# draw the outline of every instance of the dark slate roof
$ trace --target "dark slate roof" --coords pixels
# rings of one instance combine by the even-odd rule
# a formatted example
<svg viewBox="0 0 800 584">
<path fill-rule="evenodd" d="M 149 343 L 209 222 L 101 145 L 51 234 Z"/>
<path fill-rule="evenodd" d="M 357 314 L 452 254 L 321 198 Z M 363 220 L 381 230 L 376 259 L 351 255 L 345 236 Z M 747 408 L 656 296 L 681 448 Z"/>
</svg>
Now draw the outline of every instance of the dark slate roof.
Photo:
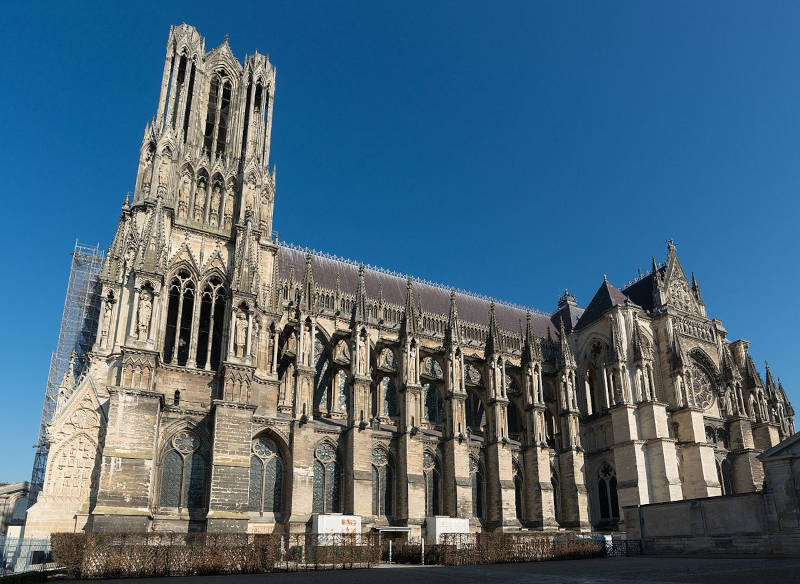
<svg viewBox="0 0 800 584">
<path fill-rule="evenodd" d="M 629 300 L 627 296 L 609 282 L 605 280 L 596 293 L 576 324 L 575 328 L 579 329 L 594 322 L 604 314 L 609 309 L 614 306 L 624 304 Z"/>
<path fill-rule="evenodd" d="M 336 290 L 336 279 L 339 274 L 342 293 L 355 294 L 358 286 L 358 265 L 311 252 L 313 257 L 312 269 L 315 283 L 330 290 Z M 401 276 L 365 267 L 365 284 L 367 296 L 373 300 L 378 298 L 379 289 L 382 289 L 384 301 L 403 306 L 406 298 L 407 280 Z M 419 303 L 424 311 L 445 316 L 449 316 L 450 290 L 445 287 L 414 280 L 413 288 L 415 306 Z M 459 317 L 463 321 L 488 326 L 490 299 L 464 292 L 456 291 L 456 299 Z M 498 326 L 508 332 L 517 333 L 525 327 L 527 309 L 495 300 Z M 278 253 L 280 278 L 287 278 L 293 265 L 296 280 L 301 282 L 305 271 L 305 251 L 280 245 Z M 536 336 L 558 339 L 558 329 L 547 315 L 532 310 L 532 323 Z"/>
<path fill-rule="evenodd" d="M 584 313 L 586 309 L 572 304 L 565 304 L 552 315 L 551 319 L 555 326 L 559 328 L 561 320 L 563 320 L 566 332 L 570 332 L 575 328 L 579 320 Z"/>
<path fill-rule="evenodd" d="M 653 310 L 653 273 L 651 273 L 621 291 L 636 304 L 649 312 Z M 658 273 L 663 276 L 666 267 L 663 266 L 658 269 Z"/>
</svg>

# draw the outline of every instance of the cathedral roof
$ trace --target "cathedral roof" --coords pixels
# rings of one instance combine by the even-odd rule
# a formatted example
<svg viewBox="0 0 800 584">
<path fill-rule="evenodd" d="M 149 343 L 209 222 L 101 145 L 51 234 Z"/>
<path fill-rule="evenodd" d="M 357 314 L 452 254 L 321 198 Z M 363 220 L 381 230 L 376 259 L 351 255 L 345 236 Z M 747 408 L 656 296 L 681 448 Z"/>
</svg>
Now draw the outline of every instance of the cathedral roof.
<svg viewBox="0 0 800 584">
<path fill-rule="evenodd" d="M 342 293 L 355 295 L 359 284 L 359 268 L 357 264 L 313 253 L 313 273 L 316 284 L 329 290 L 336 290 L 338 275 Z M 381 290 L 385 302 L 403 306 L 406 298 L 407 279 L 397 274 L 366 268 L 363 273 L 367 297 L 374 300 L 378 298 Z M 424 311 L 446 317 L 450 314 L 450 289 L 415 279 L 413 287 L 415 302 L 419 302 Z M 492 300 L 478 295 L 457 291 L 455 295 L 460 320 L 486 326 L 489 321 L 489 311 Z M 499 328 L 514 333 L 523 330 L 528 309 L 495 300 L 495 315 Z M 281 277 L 286 277 L 293 267 L 298 276 L 305 271 L 305 251 L 280 245 L 278 253 L 278 260 Z M 532 325 L 535 334 L 540 337 L 558 338 L 558 332 L 549 315 L 537 312 L 532 315 Z"/>
<path fill-rule="evenodd" d="M 588 306 L 574 327 L 578 329 L 588 325 L 600 318 L 611 307 L 624 304 L 628 302 L 629 298 L 609 282 L 605 279 L 592 299 Z"/>
<path fill-rule="evenodd" d="M 647 311 L 652 311 L 654 307 L 654 298 L 653 291 L 654 279 L 652 271 L 651 273 L 629 286 L 623 289 L 623 293 L 633 302 Z M 662 266 L 658 270 L 659 275 L 663 276 L 667 266 Z"/>
</svg>

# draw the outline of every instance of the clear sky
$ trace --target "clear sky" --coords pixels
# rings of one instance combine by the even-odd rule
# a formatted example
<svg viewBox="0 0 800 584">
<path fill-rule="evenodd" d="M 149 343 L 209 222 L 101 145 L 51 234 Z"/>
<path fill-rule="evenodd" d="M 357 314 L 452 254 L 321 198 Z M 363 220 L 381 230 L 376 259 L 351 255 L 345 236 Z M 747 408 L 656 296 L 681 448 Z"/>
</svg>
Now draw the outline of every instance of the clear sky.
<svg viewBox="0 0 800 584">
<path fill-rule="evenodd" d="M 108 247 L 126 191 L 132 189 L 144 124 L 155 114 L 169 25 L 185 21 L 197 27 L 211 50 L 228 34 L 237 58 L 259 49 L 278 67 L 271 156 L 278 169 L 275 226 L 284 240 L 550 311 L 566 286 L 586 306 L 605 275 L 619 287 L 666 254 L 665 240 L 674 238 L 684 269 L 696 271 L 710 315 L 721 318 L 732 339 L 747 338 L 759 368 L 767 358 L 799 407 L 800 372 L 796 369 L 800 321 L 796 307 L 800 165 L 800 5 L 796 2 L 571 2 L 253 2 L 128 3 L 10 2 L 4 6 L 0 35 L 2 54 L 2 186 L 0 243 L 5 254 L 6 284 L 0 288 L 2 391 L 0 481 L 29 479 L 50 353 L 55 347 L 74 238 Z"/>
</svg>

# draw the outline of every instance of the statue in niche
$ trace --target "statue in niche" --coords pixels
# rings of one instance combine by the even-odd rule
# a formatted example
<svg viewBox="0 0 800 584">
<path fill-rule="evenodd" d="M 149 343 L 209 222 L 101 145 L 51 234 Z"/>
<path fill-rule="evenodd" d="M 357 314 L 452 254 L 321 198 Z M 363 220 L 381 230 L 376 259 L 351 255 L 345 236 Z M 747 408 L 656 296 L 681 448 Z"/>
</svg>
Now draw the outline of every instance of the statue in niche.
<svg viewBox="0 0 800 584">
<path fill-rule="evenodd" d="M 101 338 L 105 340 L 108 336 L 109 332 L 113 306 L 111 299 L 109 298 L 104 302 L 102 323 L 101 330 Z"/>
<path fill-rule="evenodd" d="M 146 341 L 148 336 L 152 311 L 152 294 L 148 289 L 143 289 L 140 294 L 137 318 L 137 337 L 139 341 Z"/>
<path fill-rule="evenodd" d="M 314 339 L 309 329 L 306 329 L 305 339 L 303 344 L 302 361 L 304 365 L 311 366 L 312 362 L 312 348 Z"/>
<path fill-rule="evenodd" d="M 245 357 L 247 337 L 247 320 L 243 311 L 239 311 L 237 314 L 235 324 L 234 347 L 235 356 L 242 358 Z"/>
<path fill-rule="evenodd" d="M 256 367 L 259 367 L 261 357 L 260 350 L 260 333 L 261 331 L 259 323 L 256 318 L 253 322 L 252 336 L 253 342 L 251 345 L 251 355 L 255 357 L 255 363 Z"/>
<path fill-rule="evenodd" d="M 203 214 L 206 195 L 206 182 L 204 178 L 200 178 L 195 195 L 194 212 L 194 220 L 201 223 L 203 220 Z"/>
<path fill-rule="evenodd" d="M 217 182 L 212 189 L 210 213 L 209 214 L 209 222 L 212 227 L 216 227 L 218 224 L 220 202 L 221 200 L 221 187 Z"/>
<path fill-rule="evenodd" d="M 271 331 L 267 331 L 268 343 L 267 341 L 266 369 L 270 372 L 272 372 L 273 357 L 274 349 L 274 335 Z"/>
<path fill-rule="evenodd" d="M 250 210 L 255 211 L 256 187 L 255 179 L 252 177 L 249 178 L 245 191 L 245 208 Z"/>
<path fill-rule="evenodd" d="M 366 341 L 362 340 L 359 343 L 359 359 L 358 370 L 359 374 L 363 375 L 367 375 L 368 363 L 367 350 Z"/>
<path fill-rule="evenodd" d="M 409 351 L 408 376 L 408 383 L 417 383 L 417 361 L 416 357 L 417 351 L 416 346 L 412 344 Z"/>
<path fill-rule="evenodd" d="M 152 166 L 154 154 L 153 150 L 148 149 L 145 154 L 144 161 L 144 166 L 142 176 L 142 189 L 145 193 L 149 192 L 152 176 Z"/>
<path fill-rule="evenodd" d="M 186 218 L 188 214 L 188 209 L 190 194 L 190 178 L 185 174 L 182 179 L 179 191 L 178 210 L 178 216 L 181 218 Z"/>
<path fill-rule="evenodd" d="M 158 177 L 159 187 L 164 187 L 165 190 L 168 185 L 169 181 L 170 165 L 170 158 L 168 152 L 164 152 L 161 158 Z"/>
<path fill-rule="evenodd" d="M 453 374 L 454 388 L 460 389 L 462 385 L 461 360 L 460 356 L 456 355 L 453 359 Z"/>
<path fill-rule="evenodd" d="M 232 192 L 225 197 L 224 220 L 224 228 L 230 228 L 232 224 L 233 208 L 233 196 Z"/>
<path fill-rule="evenodd" d="M 266 190 L 261 194 L 260 213 L 260 222 L 262 230 L 266 231 L 269 225 L 269 195 Z"/>
<path fill-rule="evenodd" d="M 287 344 L 288 348 L 288 352 L 293 355 L 297 355 L 297 335 L 293 329 L 290 333 Z"/>
</svg>

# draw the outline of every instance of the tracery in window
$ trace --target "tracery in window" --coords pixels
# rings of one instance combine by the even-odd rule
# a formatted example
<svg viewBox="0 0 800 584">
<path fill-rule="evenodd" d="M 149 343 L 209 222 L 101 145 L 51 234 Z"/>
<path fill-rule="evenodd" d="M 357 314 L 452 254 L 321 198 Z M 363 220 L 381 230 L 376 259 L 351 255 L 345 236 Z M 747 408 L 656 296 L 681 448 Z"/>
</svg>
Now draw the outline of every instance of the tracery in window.
<svg viewBox="0 0 800 584">
<path fill-rule="evenodd" d="M 312 511 L 318 513 L 333 513 L 340 512 L 340 467 L 338 460 L 336 447 L 331 443 L 326 441 L 319 444 L 315 451 L 315 458 L 313 466 L 313 496 Z"/>
<path fill-rule="evenodd" d="M 600 519 L 619 519 L 619 511 L 616 474 L 613 468 L 608 462 L 604 462 L 601 466 L 598 472 L 598 491 L 600 514 Z"/>
<path fill-rule="evenodd" d="M 165 362 L 184 366 L 188 362 L 191 332 L 192 318 L 194 313 L 195 285 L 193 280 L 187 271 L 181 269 L 171 280 L 168 291 L 168 300 L 167 319 L 164 342 L 163 357 Z"/>
<path fill-rule="evenodd" d="M 174 507 L 192 509 L 203 509 L 206 504 L 207 467 L 208 455 L 200 440 L 193 434 L 187 431 L 182 431 L 173 437 L 162 459 L 159 505 L 163 507 Z"/>
<path fill-rule="evenodd" d="M 282 512 L 282 488 L 284 463 L 278 448 L 274 441 L 266 437 L 262 437 L 253 442 L 250 463 L 249 510 L 260 512 Z"/>
<path fill-rule="evenodd" d="M 224 70 L 219 70 L 213 74 L 210 83 L 203 149 L 207 152 L 214 152 L 219 155 L 225 152 L 227 138 L 228 120 L 230 112 L 230 105 L 232 94 L 232 86 Z"/>
<path fill-rule="evenodd" d="M 375 447 L 372 453 L 372 511 L 374 516 L 391 516 L 393 512 L 393 470 L 390 457 L 386 450 L 380 447 Z"/>
<path fill-rule="evenodd" d="M 199 323 L 196 362 L 198 368 L 204 368 L 208 370 L 215 370 L 219 367 L 222 349 L 222 337 L 225 309 L 225 292 L 222 280 L 216 276 L 209 279 L 205 286 L 201 295 L 200 319 Z"/>
<path fill-rule="evenodd" d="M 691 384 L 691 388 L 694 394 L 698 407 L 704 410 L 708 408 L 712 404 L 714 397 L 711 379 L 707 373 L 694 359 L 689 367 L 689 379 Z"/>
</svg>

